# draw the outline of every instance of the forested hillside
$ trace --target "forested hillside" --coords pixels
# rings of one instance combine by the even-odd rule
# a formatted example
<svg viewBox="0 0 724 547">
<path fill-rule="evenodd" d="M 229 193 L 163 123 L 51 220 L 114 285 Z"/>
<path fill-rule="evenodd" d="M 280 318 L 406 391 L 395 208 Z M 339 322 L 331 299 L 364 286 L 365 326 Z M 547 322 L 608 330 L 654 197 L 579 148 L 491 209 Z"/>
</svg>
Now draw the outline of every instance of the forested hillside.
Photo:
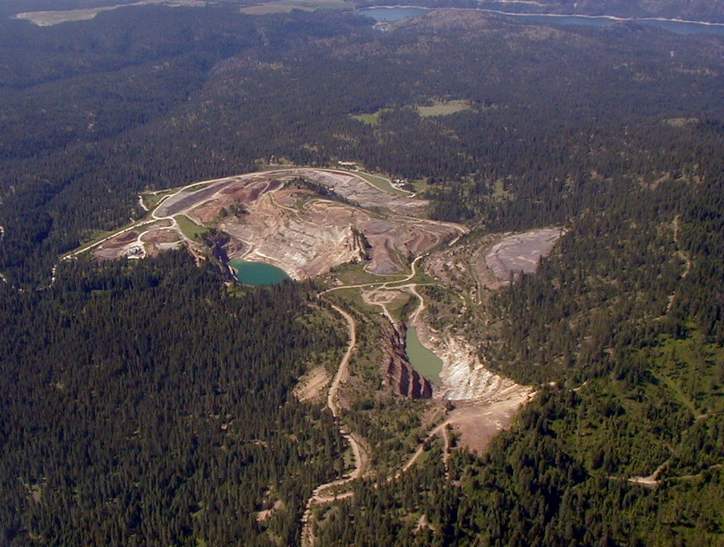
<svg viewBox="0 0 724 547">
<path fill-rule="evenodd" d="M 344 336 L 316 303 L 310 308 L 311 286 L 290 283 L 264 290 L 227 290 L 217 274 L 206 266 L 199 267 L 184 253 L 174 253 L 138 263 L 68 264 L 59 269 L 57 281 L 49 291 L 19 293 L 0 282 L 0 498 L 0 542 L 4 545 L 210 545 L 295 543 L 301 514 L 312 487 L 339 474 L 341 442 L 330 416 L 291 397 L 291 389 L 305 367 L 335 356 Z M 265 520 L 256 518 L 260 511 L 277 507 Z"/>
<path fill-rule="evenodd" d="M 724 155 L 711 159 L 720 166 L 696 186 L 672 182 L 630 192 L 599 212 L 586 211 L 535 275 L 527 276 L 492 299 L 487 317 L 499 321 L 500 336 L 492 336 L 481 348 L 500 371 L 521 381 L 541 386 L 538 398 L 521 412 L 512 431 L 501 434 L 484 457 L 477 459 L 458 453 L 451 462 L 445 486 L 433 486 L 430 476 L 444 476 L 437 447 L 431 450 L 427 467 L 391 485 L 361 487 L 354 502 L 344 506 L 319 533 L 323 545 L 563 545 L 720 545 L 724 536 L 723 512 L 724 450 L 724 277 L 721 270 L 724 253 Z M 422 516 L 428 527 L 415 526 Z"/>
</svg>

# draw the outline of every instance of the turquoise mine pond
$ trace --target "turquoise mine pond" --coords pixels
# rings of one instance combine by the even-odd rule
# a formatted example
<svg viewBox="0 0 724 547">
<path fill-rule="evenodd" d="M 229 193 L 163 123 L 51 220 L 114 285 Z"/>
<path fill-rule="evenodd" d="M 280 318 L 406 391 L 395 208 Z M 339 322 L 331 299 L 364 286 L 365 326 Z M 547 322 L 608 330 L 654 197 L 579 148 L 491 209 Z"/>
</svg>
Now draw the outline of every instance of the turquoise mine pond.
<svg viewBox="0 0 724 547">
<path fill-rule="evenodd" d="M 269 264 L 258 262 L 250 262 L 238 260 L 228 263 L 235 272 L 238 280 L 245 285 L 257 286 L 274 285 L 291 278 L 281 269 Z"/>
<path fill-rule="evenodd" d="M 436 385 L 440 385 L 441 381 L 439 375 L 442 370 L 442 360 L 431 351 L 424 347 L 420 342 L 415 328 L 408 328 L 406 336 L 406 352 L 410 362 L 415 369 L 422 375 L 429 379 Z"/>
</svg>

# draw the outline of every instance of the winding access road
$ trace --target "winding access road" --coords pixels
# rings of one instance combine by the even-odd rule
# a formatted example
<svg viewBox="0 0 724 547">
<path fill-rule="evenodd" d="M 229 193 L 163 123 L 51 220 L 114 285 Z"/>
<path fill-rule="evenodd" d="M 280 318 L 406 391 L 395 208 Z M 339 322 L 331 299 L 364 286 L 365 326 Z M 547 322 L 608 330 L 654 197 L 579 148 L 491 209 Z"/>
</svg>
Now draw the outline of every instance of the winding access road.
<svg viewBox="0 0 724 547">
<path fill-rule="evenodd" d="M 311 530 L 312 508 L 316 505 L 330 503 L 337 500 L 349 498 L 353 495 L 352 491 L 336 494 L 336 489 L 349 483 L 363 475 L 367 460 L 367 454 L 360 439 L 348 430 L 340 421 L 340 409 L 338 401 L 338 394 L 340 386 L 347 379 L 349 372 L 349 362 L 357 343 L 356 330 L 356 321 L 350 314 L 338 306 L 331 304 L 332 308 L 344 318 L 348 326 L 349 340 L 346 351 L 340 363 L 329 390 L 327 401 L 327 405 L 333 416 L 340 426 L 340 432 L 350 445 L 354 458 L 354 466 L 352 471 L 344 477 L 331 482 L 320 485 L 316 488 L 307 502 L 305 511 L 301 520 L 302 526 L 302 547 L 314 547 L 314 537 Z"/>
</svg>

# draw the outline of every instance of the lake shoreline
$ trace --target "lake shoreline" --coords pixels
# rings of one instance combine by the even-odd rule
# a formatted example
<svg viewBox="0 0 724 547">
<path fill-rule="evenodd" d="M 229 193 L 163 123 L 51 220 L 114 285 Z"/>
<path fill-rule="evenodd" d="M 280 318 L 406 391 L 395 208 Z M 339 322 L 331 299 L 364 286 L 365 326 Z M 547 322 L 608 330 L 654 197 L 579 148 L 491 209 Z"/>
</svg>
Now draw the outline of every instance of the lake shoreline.
<svg viewBox="0 0 724 547">
<path fill-rule="evenodd" d="M 407 5 L 387 5 L 385 6 L 374 6 L 355 10 L 354 13 L 371 17 L 379 22 L 385 21 L 390 22 L 403 19 L 408 17 L 401 17 L 386 19 L 376 17 L 369 13 L 379 10 L 419 10 L 421 13 L 410 16 L 420 16 L 427 12 L 434 11 L 438 9 L 444 10 L 488 13 L 496 15 L 521 19 L 531 18 L 550 19 L 552 24 L 575 25 L 579 19 L 581 25 L 593 26 L 597 23 L 604 23 L 596 26 L 604 26 L 606 22 L 614 23 L 621 22 L 629 22 L 647 24 L 682 34 L 690 34 L 694 32 L 684 32 L 684 26 L 702 26 L 701 33 L 714 30 L 714 34 L 724 33 L 724 23 L 695 20 L 665 18 L 661 17 L 623 17 L 611 15 L 562 14 L 548 13 L 511 12 L 486 8 L 461 8 L 457 7 L 441 8 L 431 8 L 423 6 Z M 681 25 L 678 31 L 674 28 L 670 28 L 663 25 Z M 560 22 L 565 18 L 577 21 L 569 22 Z"/>
<path fill-rule="evenodd" d="M 233 273 L 237 281 L 245 285 L 254 286 L 265 286 L 277 284 L 292 278 L 282 269 L 267 263 L 261 262 L 254 262 L 243 260 L 233 260 L 228 263 L 228 266 Z"/>
</svg>

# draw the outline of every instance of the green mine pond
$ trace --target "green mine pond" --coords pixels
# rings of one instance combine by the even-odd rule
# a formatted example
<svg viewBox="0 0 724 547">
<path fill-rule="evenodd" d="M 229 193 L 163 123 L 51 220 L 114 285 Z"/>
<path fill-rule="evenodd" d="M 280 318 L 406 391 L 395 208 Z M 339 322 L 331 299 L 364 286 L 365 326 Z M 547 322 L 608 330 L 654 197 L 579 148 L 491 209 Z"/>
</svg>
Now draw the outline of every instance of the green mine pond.
<svg viewBox="0 0 724 547">
<path fill-rule="evenodd" d="M 236 260 L 229 263 L 230 267 L 235 271 L 237 279 L 242 283 L 246 285 L 257 286 L 274 285 L 291 278 L 281 269 L 272 265 L 260 262 L 249 262 L 241 260 Z"/>
<path fill-rule="evenodd" d="M 406 338 L 406 352 L 410 362 L 415 369 L 422 375 L 431 380 L 434 384 L 439 386 L 441 382 L 439 375 L 442 370 L 442 360 L 431 351 L 422 345 L 419 340 L 415 328 L 412 327 L 407 329 Z"/>
</svg>

